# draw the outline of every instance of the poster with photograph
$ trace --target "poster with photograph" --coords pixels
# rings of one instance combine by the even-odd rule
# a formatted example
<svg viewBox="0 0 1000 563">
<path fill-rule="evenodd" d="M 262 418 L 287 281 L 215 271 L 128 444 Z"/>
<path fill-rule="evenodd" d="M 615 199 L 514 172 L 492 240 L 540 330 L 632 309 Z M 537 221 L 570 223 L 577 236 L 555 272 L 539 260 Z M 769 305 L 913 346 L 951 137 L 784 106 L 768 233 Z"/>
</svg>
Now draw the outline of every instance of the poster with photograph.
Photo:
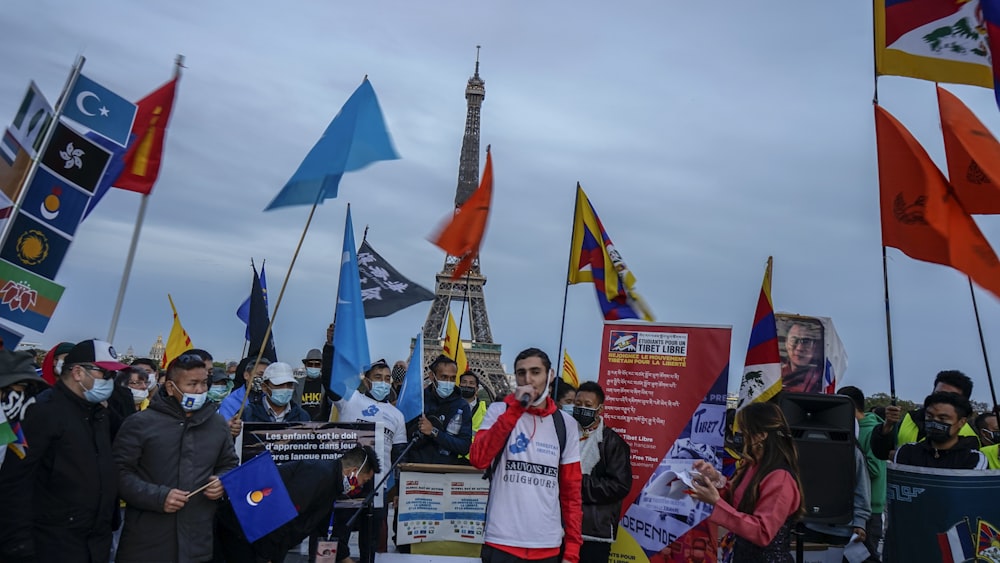
<svg viewBox="0 0 1000 563">
<path fill-rule="evenodd" d="M 785 313 L 775 313 L 783 390 L 793 392 L 834 394 L 838 382 L 843 378 L 847 366 L 847 357 L 846 352 L 830 318 L 798 315 Z"/>
</svg>

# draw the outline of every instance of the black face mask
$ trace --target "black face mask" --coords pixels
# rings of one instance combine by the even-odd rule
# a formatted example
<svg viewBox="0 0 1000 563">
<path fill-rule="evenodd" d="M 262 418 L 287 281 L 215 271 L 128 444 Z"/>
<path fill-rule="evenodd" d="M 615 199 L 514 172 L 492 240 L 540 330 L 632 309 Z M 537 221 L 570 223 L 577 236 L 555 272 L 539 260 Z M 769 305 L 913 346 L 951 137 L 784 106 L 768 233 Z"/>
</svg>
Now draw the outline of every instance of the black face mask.
<svg viewBox="0 0 1000 563">
<path fill-rule="evenodd" d="M 577 406 L 573 410 L 573 418 L 576 419 L 582 428 L 589 428 L 595 422 L 596 418 L 597 409 Z"/>
<path fill-rule="evenodd" d="M 992 444 L 996 444 L 1000 439 L 1000 431 L 991 431 L 987 429 L 982 429 L 982 437 L 986 440 L 990 441 Z"/>
<path fill-rule="evenodd" d="M 927 439 L 928 440 L 933 443 L 940 443 L 947 442 L 951 437 L 951 425 L 933 420 L 925 420 L 924 427 Z"/>
<path fill-rule="evenodd" d="M 476 394 L 476 388 L 472 387 L 460 387 L 460 392 L 462 397 L 466 399 L 473 398 Z"/>
</svg>

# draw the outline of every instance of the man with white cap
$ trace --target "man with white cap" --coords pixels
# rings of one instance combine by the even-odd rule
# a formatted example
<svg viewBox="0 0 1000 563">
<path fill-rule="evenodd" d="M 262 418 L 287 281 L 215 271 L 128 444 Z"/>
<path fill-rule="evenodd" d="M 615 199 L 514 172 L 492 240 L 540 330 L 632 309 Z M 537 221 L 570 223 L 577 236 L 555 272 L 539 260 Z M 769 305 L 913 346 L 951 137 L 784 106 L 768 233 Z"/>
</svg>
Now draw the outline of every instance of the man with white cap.
<svg viewBox="0 0 1000 563">
<path fill-rule="evenodd" d="M 271 364 L 265 369 L 261 388 L 262 394 L 259 400 L 248 403 L 243 413 L 242 420 L 246 422 L 310 422 L 310 415 L 292 400 L 296 380 L 291 366 L 283 362 L 276 362 Z"/>
<path fill-rule="evenodd" d="M 67 353 L 62 370 L 54 387 L 41 393 L 22 421 L 26 445 L 26 457 L 18 463 L 13 474 L 6 474 L 5 484 L 22 492 L 12 506 L 22 507 L 31 520 L 32 538 L 17 556 L 27 560 L 108 562 L 112 540 L 112 518 L 117 509 L 117 471 L 112 456 L 109 414 L 104 403 L 113 392 L 115 371 L 126 368 L 109 343 L 97 340 L 86 340 L 77 344 Z"/>
</svg>

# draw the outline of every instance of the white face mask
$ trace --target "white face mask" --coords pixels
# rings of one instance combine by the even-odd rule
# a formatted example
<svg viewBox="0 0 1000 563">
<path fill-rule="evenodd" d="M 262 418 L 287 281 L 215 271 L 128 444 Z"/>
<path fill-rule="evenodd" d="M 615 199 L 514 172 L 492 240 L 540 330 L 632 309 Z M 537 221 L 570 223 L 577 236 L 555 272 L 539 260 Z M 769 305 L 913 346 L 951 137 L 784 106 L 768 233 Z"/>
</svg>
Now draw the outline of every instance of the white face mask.
<svg viewBox="0 0 1000 563">
<path fill-rule="evenodd" d="M 138 390 L 136 389 L 130 388 L 133 398 L 134 402 L 140 403 L 147 398 L 149 393 L 147 389 Z"/>
<path fill-rule="evenodd" d="M 54 370 L 56 375 L 61 375 L 62 369 L 64 364 L 64 360 L 62 359 L 57 359 L 54 365 Z"/>
</svg>

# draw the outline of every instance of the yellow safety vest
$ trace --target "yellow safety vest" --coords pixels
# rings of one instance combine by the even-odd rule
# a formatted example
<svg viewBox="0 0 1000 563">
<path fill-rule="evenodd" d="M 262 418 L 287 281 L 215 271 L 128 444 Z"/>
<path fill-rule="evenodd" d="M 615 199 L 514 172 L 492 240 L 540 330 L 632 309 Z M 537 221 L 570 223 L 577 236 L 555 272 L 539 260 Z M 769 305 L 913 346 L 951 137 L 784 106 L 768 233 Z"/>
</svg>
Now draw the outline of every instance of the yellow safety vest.
<svg viewBox="0 0 1000 563">
<path fill-rule="evenodd" d="M 1000 446 L 995 444 L 983 447 L 980 450 L 986 457 L 988 461 L 988 469 L 1000 469 Z"/>
<path fill-rule="evenodd" d="M 487 409 L 487 405 L 483 400 L 478 400 L 476 405 L 473 410 L 472 415 L 472 440 L 475 441 L 475 436 L 479 429 Z M 469 455 L 462 455 L 461 458 L 468 459 Z"/>
</svg>

